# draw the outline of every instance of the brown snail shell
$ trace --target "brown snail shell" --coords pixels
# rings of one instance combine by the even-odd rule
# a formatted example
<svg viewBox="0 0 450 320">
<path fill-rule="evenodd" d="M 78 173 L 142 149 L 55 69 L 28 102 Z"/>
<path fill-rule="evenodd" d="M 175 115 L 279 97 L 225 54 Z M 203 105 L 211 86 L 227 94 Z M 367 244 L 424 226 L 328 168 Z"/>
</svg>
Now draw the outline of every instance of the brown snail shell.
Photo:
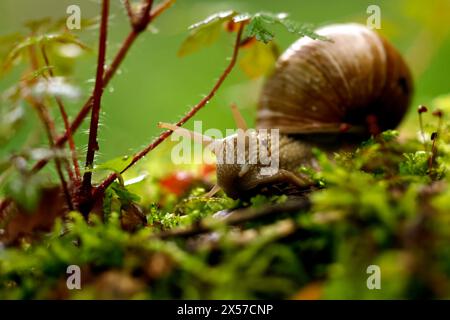
<svg viewBox="0 0 450 320">
<path fill-rule="evenodd" d="M 279 128 L 281 133 L 296 134 L 339 132 L 346 128 L 356 132 L 369 133 L 367 122 L 369 116 L 374 116 L 379 130 L 395 128 L 401 121 L 410 103 L 413 87 L 410 70 L 396 49 L 377 33 L 362 25 L 356 24 L 329 25 L 316 31 L 331 41 L 313 40 L 305 37 L 296 42 L 279 58 L 274 73 L 269 77 L 262 90 L 256 123 L 258 128 Z"/>
</svg>

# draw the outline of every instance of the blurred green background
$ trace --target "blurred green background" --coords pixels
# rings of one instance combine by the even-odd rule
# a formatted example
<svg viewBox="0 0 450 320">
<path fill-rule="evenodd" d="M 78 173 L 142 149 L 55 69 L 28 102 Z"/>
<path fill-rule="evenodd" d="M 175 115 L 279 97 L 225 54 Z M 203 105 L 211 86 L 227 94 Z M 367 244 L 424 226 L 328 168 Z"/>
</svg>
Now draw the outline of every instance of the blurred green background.
<svg viewBox="0 0 450 320">
<path fill-rule="evenodd" d="M 117 74 L 105 92 L 100 133 L 100 161 L 137 151 L 161 131 L 155 125 L 160 121 L 174 122 L 208 92 L 224 68 L 231 53 L 233 37 L 227 34 L 216 44 L 187 57 L 179 58 L 176 53 L 187 34 L 187 27 L 213 13 L 222 10 L 288 12 L 295 21 L 312 23 L 317 26 L 340 22 L 365 22 L 368 16 L 366 12 L 368 6 L 375 4 L 381 7 L 382 33 L 392 41 L 405 55 L 413 70 L 416 89 L 413 105 L 430 103 L 435 96 L 449 93 L 450 21 L 450 0 L 417 1 L 407 0 L 369 1 L 353 0 L 349 1 L 319 0 L 310 1 L 292 0 L 250 0 L 228 1 L 204 0 L 178 0 L 173 7 L 156 20 L 151 31 L 141 35 L 132 48 Z M 197 115 L 196 120 L 202 120 L 205 128 L 234 128 L 229 106 L 232 102 L 236 102 L 250 123 L 253 119 L 258 93 L 263 79 L 251 80 L 237 67 L 212 102 Z M 99 2 L 91 0 L 1 0 L 0 5 L 0 35 L 26 30 L 23 25 L 27 20 L 48 17 L 60 18 L 67 16 L 66 7 L 72 4 L 80 5 L 83 18 L 91 18 L 99 15 Z M 76 62 L 74 80 L 83 90 L 83 97 L 77 102 L 68 104 L 70 114 L 74 115 L 88 96 L 93 85 L 90 81 L 95 75 L 97 29 L 76 31 L 78 35 L 94 49 Z M 128 21 L 120 0 L 113 0 L 107 56 L 111 59 L 129 30 Z M 0 156 L 19 148 L 23 141 L 41 125 L 30 111 L 24 126 L 11 141 L 1 147 Z M 282 51 L 297 38 L 279 29 L 276 33 L 276 40 Z M 17 71 L 0 78 L 0 91 L 2 92 L 17 81 L 21 73 Z M 76 137 L 80 149 L 84 150 L 88 140 L 84 130 L 80 130 Z M 410 126 L 417 126 L 415 113 L 410 112 Z"/>
</svg>

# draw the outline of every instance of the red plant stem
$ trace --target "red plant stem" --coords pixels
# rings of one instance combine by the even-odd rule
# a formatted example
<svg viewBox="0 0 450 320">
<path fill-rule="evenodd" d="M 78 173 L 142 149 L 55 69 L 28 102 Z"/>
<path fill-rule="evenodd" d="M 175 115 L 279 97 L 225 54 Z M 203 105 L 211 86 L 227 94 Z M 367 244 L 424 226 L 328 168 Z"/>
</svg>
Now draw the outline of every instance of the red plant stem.
<svg viewBox="0 0 450 320">
<path fill-rule="evenodd" d="M 67 113 L 64 105 L 62 101 L 59 97 L 55 96 L 55 99 L 58 105 L 64 124 L 65 129 L 67 133 L 68 138 L 69 146 L 71 153 L 75 174 L 75 179 L 79 181 L 81 177 L 78 161 L 77 157 L 75 144 L 73 138 Z M 48 70 L 50 77 L 54 77 L 53 71 L 50 67 L 49 59 L 44 46 L 41 46 L 41 50 L 43 58 L 45 63 L 48 68 Z M 70 170 L 68 175 L 71 175 L 73 181 L 73 175 Z"/>
<path fill-rule="evenodd" d="M 99 149 L 97 137 L 98 135 L 98 129 L 101 100 L 103 93 L 103 79 L 105 60 L 108 24 L 109 8 L 109 0 L 102 0 L 102 6 L 101 21 L 99 39 L 99 45 L 97 66 L 95 88 L 94 86 L 91 120 L 90 124 L 88 146 L 85 165 L 86 169 L 90 169 L 93 167 L 95 152 Z M 88 170 L 84 173 L 82 185 L 83 190 L 90 192 L 91 184 L 92 172 Z"/>
<path fill-rule="evenodd" d="M 111 63 L 105 73 L 103 81 L 103 86 L 106 87 L 111 79 L 115 74 L 132 45 L 138 36 L 144 30 L 137 31 L 133 28 L 123 42 L 119 50 Z M 91 109 L 93 100 L 93 96 L 91 95 L 81 109 L 71 124 L 71 130 L 72 134 L 77 130 Z M 166 0 L 153 9 L 147 22 L 148 24 L 150 23 L 173 4 L 176 0 Z M 32 169 L 33 172 L 37 172 L 41 169 L 48 163 L 48 159 L 42 159 L 36 163 Z M 68 133 L 66 132 L 56 139 L 56 146 L 61 146 L 68 140 Z"/>
<path fill-rule="evenodd" d="M 103 82 L 103 86 L 106 87 L 114 75 L 124 59 L 130 48 L 138 36 L 143 30 L 137 32 L 133 27 L 132 29 L 123 42 L 119 50 L 111 63 L 105 73 Z M 77 130 L 91 109 L 93 97 L 92 94 L 85 103 L 73 121 L 70 127 L 72 135 Z M 172 6 L 176 0 L 165 0 L 152 9 L 147 22 L 149 24 L 161 14 Z M 48 159 L 42 159 L 35 164 L 32 169 L 32 173 L 35 173 L 43 168 L 49 161 Z M 62 146 L 68 139 L 69 135 L 67 131 L 65 133 L 57 138 L 55 142 L 55 146 Z M 8 197 L 0 203 L 0 213 L 7 209 L 12 202 Z M 142 19 L 147 17 L 141 17 Z"/>
<path fill-rule="evenodd" d="M 181 126 L 189 120 L 213 98 L 215 94 L 236 64 L 244 26 L 242 23 L 238 30 L 231 59 L 228 65 L 219 78 L 210 92 L 181 119 L 176 124 L 177 126 Z M 170 136 L 174 131 L 168 130 L 165 131 L 144 149 L 134 155 L 132 160 L 120 173 L 122 174 L 147 154 Z M 94 199 L 103 193 L 110 184 L 118 177 L 117 173 L 113 173 L 94 190 Z"/>
<path fill-rule="evenodd" d="M 173 5 L 176 1 L 177 0 L 165 0 L 159 4 L 151 11 L 150 16 L 149 22 L 154 20 L 156 18 L 162 13 Z"/>
<path fill-rule="evenodd" d="M 140 14 L 140 17 L 137 21 L 132 23 L 132 26 L 135 31 L 139 33 L 140 32 L 146 29 L 147 26 L 151 17 L 150 16 L 150 11 L 153 4 L 153 0 L 147 0 L 147 1 Z"/>
</svg>

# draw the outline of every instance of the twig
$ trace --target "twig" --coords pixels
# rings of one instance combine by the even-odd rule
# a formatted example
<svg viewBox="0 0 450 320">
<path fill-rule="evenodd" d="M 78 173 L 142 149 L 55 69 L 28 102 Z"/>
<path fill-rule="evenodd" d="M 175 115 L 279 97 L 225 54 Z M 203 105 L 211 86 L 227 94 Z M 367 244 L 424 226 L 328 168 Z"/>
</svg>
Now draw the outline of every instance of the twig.
<svg viewBox="0 0 450 320">
<path fill-rule="evenodd" d="M 114 75 L 124 59 L 130 48 L 138 36 L 143 30 L 138 32 L 133 28 L 123 42 L 119 50 L 111 63 L 105 73 L 103 81 L 103 87 L 105 88 Z M 91 95 L 81 109 L 72 122 L 71 127 L 71 132 L 74 133 L 79 127 L 91 109 L 92 108 L 93 96 Z M 150 23 L 163 12 L 171 6 L 176 0 L 166 0 L 153 9 L 150 14 L 150 19 L 148 19 L 148 24 Z M 42 159 L 35 164 L 32 171 L 36 172 L 43 168 L 49 161 L 45 159 Z M 56 139 L 56 146 L 61 146 L 68 140 L 68 133 L 66 132 Z"/>
<path fill-rule="evenodd" d="M 151 8 L 153 4 L 153 0 L 146 0 L 146 2 L 144 6 L 141 11 L 139 19 L 134 23 L 133 24 L 133 29 L 138 33 L 146 29 L 151 18 L 150 13 Z"/>
<path fill-rule="evenodd" d="M 180 127 L 190 119 L 212 99 L 233 68 L 236 62 L 239 50 L 242 35 L 244 26 L 242 23 L 238 30 L 231 59 L 228 65 L 219 78 L 210 92 L 181 119 L 175 124 Z M 155 148 L 172 134 L 172 130 L 165 131 L 144 149 L 133 156 L 132 161 L 120 172 L 121 174 L 127 170 L 148 153 Z M 117 173 L 113 173 L 94 190 L 94 198 L 103 193 L 110 184 L 116 179 L 118 175 Z"/>
<path fill-rule="evenodd" d="M 77 157 L 75 144 L 73 138 L 67 113 L 63 104 L 62 99 L 55 95 L 55 99 L 58 105 L 64 124 L 64 126 L 68 136 L 69 148 L 70 148 L 75 174 L 75 179 L 80 181 L 81 177 L 78 161 Z M 45 63 L 48 68 L 49 75 L 53 78 L 54 76 L 53 70 L 50 68 L 50 64 L 49 59 L 44 46 L 42 44 L 41 49 L 42 55 Z M 69 174 L 73 176 L 70 170 Z"/>
<path fill-rule="evenodd" d="M 162 13 L 173 5 L 176 1 L 177 0 L 166 0 L 157 5 L 151 12 L 150 17 L 150 21 L 154 20 L 156 18 Z"/>
<path fill-rule="evenodd" d="M 85 165 L 86 169 L 91 169 L 93 166 L 95 153 L 99 148 L 97 139 L 100 109 L 103 92 L 103 79 L 107 41 L 108 22 L 109 10 L 109 0 L 102 0 L 102 6 L 101 21 L 99 37 L 99 46 L 97 66 L 96 76 L 96 80 L 93 95 L 93 102 L 89 134 L 88 146 Z M 90 192 L 91 188 L 91 182 L 92 174 L 91 170 L 87 170 L 84 174 L 82 183 L 82 187 L 85 192 Z"/>
</svg>

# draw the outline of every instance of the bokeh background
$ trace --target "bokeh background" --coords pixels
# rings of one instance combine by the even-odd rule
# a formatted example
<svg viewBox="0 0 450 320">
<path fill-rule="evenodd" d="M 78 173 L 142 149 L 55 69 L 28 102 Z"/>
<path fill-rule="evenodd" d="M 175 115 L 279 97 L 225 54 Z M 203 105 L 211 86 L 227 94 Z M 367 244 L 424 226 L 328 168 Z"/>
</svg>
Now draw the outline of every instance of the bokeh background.
<svg viewBox="0 0 450 320">
<path fill-rule="evenodd" d="M 450 92 L 450 0 L 405 0 L 371 1 L 351 0 L 342 1 L 326 0 L 303 1 L 299 0 L 248 0 L 230 1 L 208 0 L 178 0 L 176 5 L 155 21 L 152 29 L 140 37 L 132 48 L 117 74 L 105 92 L 101 122 L 99 162 L 137 151 L 161 131 L 155 125 L 160 121 L 174 122 L 208 92 L 224 68 L 231 53 L 233 37 L 225 33 L 217 43 L 194 54 L 181 58 L 176 55 L 180 45 L 188 33 L 188 26 L 220 10 L 288 12 L 295 21 L 312 23 L 317 26 L 341 22 L 367 22 L 367 6 L 375 4 L 381 7 L 382 34 L 389 38 L 404 54 L 413 70 L 416 88 L 413 105 L 432 103 L 433 98 Z M 234 128 L 229 106 L 232 102 L 236 102 L 249 122 L 253 121 L 258 95 L 263 79 L 250 79 L 237 67 L 212 102 L 198 114 L 196 120 L 202 120 L 205 128 Z M 82 18 L 93 18 L 99 14 L 99 1 L 90 0 L 0 0 L 0 35 L 26 30 L 22 25 L 28 20 L 49 17 L 57 18 L 66 17 L 66 7 L 74 3 L 81 7 Z M 93 85 L 92 80 L 95 74 L 97 29 L 77 30 L 78 35 L 94 49 L 91 53 L 84 54 L 76 63 L 73 79 L 82 89 L 83 95 L 78 102 L 68 103 L 70 115 L 74 115 L 88 96 Z M 120 0 L 112 0 L 112 16 L 107 56 L 111 59 L 129 30 L 129 24 Z M 40 126 L 32 111 L 26 117 L 23 128 L 5 145 L 1 146 L 0 156 L 17 149 Z M 280 29 L 276 29 L 276 41 L 282 51 L 297 38 Z M 15 83 L 20 75 L 20 69 L 0 79 L 0 93 Z M 84 130 L 80 130 L 76 136 L 78 146 L 83 150 L 88 141 Z M 403 126 L 406 128 L 418 125 L 413 107 Z"/>
</svg>

